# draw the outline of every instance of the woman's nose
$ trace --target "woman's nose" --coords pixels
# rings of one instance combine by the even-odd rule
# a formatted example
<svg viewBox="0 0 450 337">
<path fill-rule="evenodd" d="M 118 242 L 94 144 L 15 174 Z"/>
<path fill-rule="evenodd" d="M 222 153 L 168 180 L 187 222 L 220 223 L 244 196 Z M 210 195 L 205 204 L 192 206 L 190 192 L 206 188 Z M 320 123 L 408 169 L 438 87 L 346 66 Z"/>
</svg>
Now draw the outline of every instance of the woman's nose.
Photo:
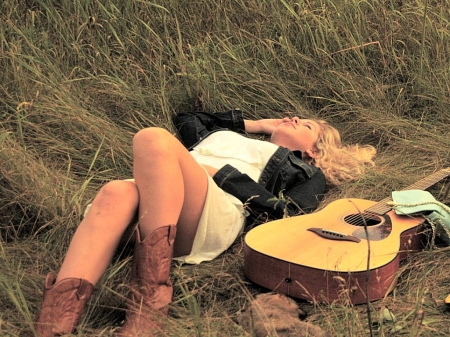
<svg viewBox="0 0 450 337">
<path fill-rule="evenodd" d="M 293 116 L 292 121 L 294 124 L 299 124 L 300 120 L 298 117 L 294 117 Z"/>
</svg>

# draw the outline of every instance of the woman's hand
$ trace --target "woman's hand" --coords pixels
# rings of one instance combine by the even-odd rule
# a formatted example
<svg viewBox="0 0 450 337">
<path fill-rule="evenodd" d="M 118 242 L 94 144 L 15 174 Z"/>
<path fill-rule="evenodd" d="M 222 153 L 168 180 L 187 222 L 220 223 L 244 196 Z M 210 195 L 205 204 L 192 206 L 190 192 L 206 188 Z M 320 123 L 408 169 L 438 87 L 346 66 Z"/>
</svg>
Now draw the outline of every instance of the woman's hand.
<svg viewBox="0 0 450 337">
<path fill-rule="evenodd" d="M 245 127 L 245 131 L 249 133 L 261 133 L 269 135 L 271 135 L 276 128 L 281 124 L 287 122 L 291 120 L 289 117 L 286 117 L 282 119 L 271 119 L 249 120 L 244 120 Z"/>
</svg>

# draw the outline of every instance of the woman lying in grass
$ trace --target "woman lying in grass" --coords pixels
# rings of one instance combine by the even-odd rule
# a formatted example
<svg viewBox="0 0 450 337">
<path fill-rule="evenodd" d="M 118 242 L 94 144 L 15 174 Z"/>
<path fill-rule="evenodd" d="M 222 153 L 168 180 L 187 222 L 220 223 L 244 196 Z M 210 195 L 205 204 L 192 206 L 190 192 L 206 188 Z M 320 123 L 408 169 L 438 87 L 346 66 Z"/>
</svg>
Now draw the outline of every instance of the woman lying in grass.
<svg viewBox="0 0 450 337">
<path fill-rule="evenodd" d="M 57 277 L 51 274 L 47 275 L 42 306 L 36 319 L 35 328 L 38 336 L 47 337 L 73 332 L 95 285 L 104 273 L 121 241 L 133 238 L 135 246 L 129 296 L 125 321 L 116 336 L 140 336 L 159 328 L 158 319 L 166 314 L 172 297 L 172 286 L 169 276 L 172 258 L 189 263 L 197 263 L 214 259 L 228 248 L 242 231 L 246 218 L 276 219 L 312 211 L 316 208 L 326 190 L 326 184 L 336 185 L 359 178 L 367 165 L 373 165 L 374 148 L 370 146 L 342 146 L 339 133 L 325 121 L 294 118 L 251 120 L 244 120 L 241 111 L 234 110 L 215 114 L 201 113 L 180 113 L 174 119 L 181 141 L 162 128 L 149 128 L 139 131 L 133 138 L 134 180 L 110 181 L 99 192 L 74 236 Z M 251 139 L 244 136 L 244 132 L 270 135 L 270 141 Z"/>
</svg>

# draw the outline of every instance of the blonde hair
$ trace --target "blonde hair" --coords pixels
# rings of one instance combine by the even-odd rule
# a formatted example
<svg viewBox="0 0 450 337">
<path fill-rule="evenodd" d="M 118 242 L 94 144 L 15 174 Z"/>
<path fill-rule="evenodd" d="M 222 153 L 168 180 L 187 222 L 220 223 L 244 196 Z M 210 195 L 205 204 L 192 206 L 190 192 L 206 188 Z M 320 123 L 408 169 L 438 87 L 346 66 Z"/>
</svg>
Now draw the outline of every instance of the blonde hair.
<svg viewBox="0 0 450 337">
<path fill-rule="evenodd" d="M 375 164 L 373 160 L 376 150 L 373 146 L 367 145 L 342 145 L 339 132 L 333 127 L 325 121 L 321 120 L 315 120 L 321 127 L 321 131 L 318 140 L 315 145 L 320 153 L 313 159 L 311 159 L 311 163 L 320 168 L 323 172 L 329 184 L 338 185 L 358 179 L 364 174 L 365 170 L 368 166 L 374 166 Z"/>
</svg>

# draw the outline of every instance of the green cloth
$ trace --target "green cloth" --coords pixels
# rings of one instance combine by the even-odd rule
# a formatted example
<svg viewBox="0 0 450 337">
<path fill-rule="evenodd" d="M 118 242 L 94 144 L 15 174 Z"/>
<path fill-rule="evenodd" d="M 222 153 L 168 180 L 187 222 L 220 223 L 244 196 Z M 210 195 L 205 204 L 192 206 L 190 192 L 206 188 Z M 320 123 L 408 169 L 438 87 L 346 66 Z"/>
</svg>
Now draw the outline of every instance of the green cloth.
<svg viewBox="0 0 450 337">
<path fill-rule="evenodd" d="M 445 205 L 437 201 L 428 191 L 416 190 L 406 190 L 402 191 L 392 191 L 393 208 L 396 214 L 401 215 L 419 214 L 424 216 L 428 221 L 436 229 L 436 237 L 440 239 L 445 245 L 450 245 L 450 209 Z"/>
</svg>

